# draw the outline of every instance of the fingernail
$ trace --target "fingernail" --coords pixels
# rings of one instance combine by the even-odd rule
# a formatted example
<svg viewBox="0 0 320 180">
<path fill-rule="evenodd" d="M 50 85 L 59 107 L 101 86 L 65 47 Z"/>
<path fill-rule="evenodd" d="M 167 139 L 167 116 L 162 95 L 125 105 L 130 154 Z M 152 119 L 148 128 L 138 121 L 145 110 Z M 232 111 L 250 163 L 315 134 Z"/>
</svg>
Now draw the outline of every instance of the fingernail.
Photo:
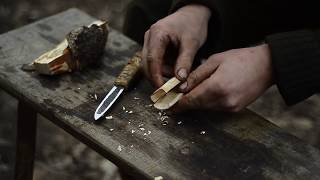
<svg viewBox="0 0 320 180">
<path fill-rule="evenodd" d="M 187 77 L 187 73 L 186 69 L 182 68 L 178 71 L 178 76 L 183 79 L 186 79 Z"/>
<path fill-rule="evenodd" d="M 187 88 L 187 82 L 184 82 L 184 83 L 180 85 L 180 89 L 183 90 Z"/>
</svg>

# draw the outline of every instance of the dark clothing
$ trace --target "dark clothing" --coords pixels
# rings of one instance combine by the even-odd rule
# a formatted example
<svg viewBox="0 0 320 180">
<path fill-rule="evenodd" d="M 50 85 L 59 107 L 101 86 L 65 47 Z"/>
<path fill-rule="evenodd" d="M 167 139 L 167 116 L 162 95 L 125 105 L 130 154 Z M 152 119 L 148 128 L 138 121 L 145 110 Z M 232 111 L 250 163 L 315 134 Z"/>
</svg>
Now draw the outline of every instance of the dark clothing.
<svg viewBox="0 0 320 180">
<path fill-rule="evenodd" d="M 320 25 L 320 18 L 319 7 L 317 1 L 307 1 L 303 2 L 284 0 L 279 1 L 273 0 L 262 0 L 258 1 L 250 0 L 241 1 L 227 0 L 173 0 L 170 11 L 173 12 L 183 6 L 190 4 L 201 4 L 210 8 L 212 13 L 209 25 L 208 38 L 204 48 L 208 55 L 219 52 L 235 48 L 245 47 L 260 43 L 264 41 L 269 44 L 271 51 L 275 80 L 279 90 L 287 104 L 294 104 L 312 95 L 320 90 L 320 30 L 316 30 Z"/>
</svg>

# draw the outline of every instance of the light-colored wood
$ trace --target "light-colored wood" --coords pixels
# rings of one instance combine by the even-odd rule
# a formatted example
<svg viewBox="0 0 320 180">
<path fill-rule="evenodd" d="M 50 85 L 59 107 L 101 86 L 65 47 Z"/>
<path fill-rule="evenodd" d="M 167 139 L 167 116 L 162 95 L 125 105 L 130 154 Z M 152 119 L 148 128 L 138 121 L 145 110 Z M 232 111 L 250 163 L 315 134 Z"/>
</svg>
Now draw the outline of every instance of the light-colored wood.
<svg viewBox="0 0 320 180">
<path fill-rule="evenodd" d="M 177 91 L 176 87 L 180 84 L 180 80 L 175 77 L 174 77 L 169 80 L 152 94 L 150 98 L 155 103 L 154 106 L 156 108 L 160 110 L 166 110 L 170 108 L 176 103 L 178 102 L 181 97 L 182 97 L 183 93 Z"/>
<path fill-rule="evenodd" d="M 166 110 L 170 108 L 176 103 L 178 102 L 183 95 L 183 93 L 176 91 L 178 90 L 172 89 L 174 90 L 169 91 L 166 95 L 160 98 L 154 105 L 154 107 L 160 110 Z"/>
<path fill-rule="evenodd" d="M 174 77 L 169 80 L 163 85 L 152 94 L 150 98 L 151 98 L 151 99 L 154 103 L 157 102 L 157 101 L 171 90 L 177 86 L 179 83 L 180 85 L 180 80 L 175 77 Z"/>
<path fill-rule="evenodd" d="M 59 74 L 65 72 L 70 72 L 73 70 L 72 69 L 67 62 L 71 62 L 71 53 L 69 49 L 66 48 L 68 48 L 68 44 L 66 40 L 63 40 L 57 47 L 49 51 L 42 55 L 33 62 L 33 65 L 36 71 L 41 74 L 45 74 L 50 75 Z"/>
<path fill-rule="evenodd" d="M 78 61 L 73 59 L 71 50 L 68 47 L 68 43 L 66 39 L 65 39 L 53 49 L 45 53 L 33 61 L 32 65 L 34 66 L 35 71 L 36 71 L 41 74 L 52 75 L 59 74 L 72 71 L 77 70 L 78 65 Z M 101 27 L 105 30 L 108 31 L 107 22 L 105 21 L 96 20 L 87 27 L 89 27 L 94 24 L 95 24 Z"/>
</svg>

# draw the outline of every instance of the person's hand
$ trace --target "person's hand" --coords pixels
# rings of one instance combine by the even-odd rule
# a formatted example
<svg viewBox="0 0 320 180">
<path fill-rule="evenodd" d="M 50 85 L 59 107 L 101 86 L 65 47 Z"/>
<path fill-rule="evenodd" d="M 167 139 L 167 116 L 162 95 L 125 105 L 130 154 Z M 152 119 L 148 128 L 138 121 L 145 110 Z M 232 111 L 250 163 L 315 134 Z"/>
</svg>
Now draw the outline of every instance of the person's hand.
<svg viewBox="0 0 320 180">
<path fill-rule="evenodd" d="M 269 49 L 268 45 L 264 44 L 259 46 L 254 47 L 230 50 L 222 53 L 212 55 L 208 60 L 192 72 L 190 74 L 186 82 L 180 85 L 180 90 L 186 93 L 174 107 L 172 111 L 177 112 L 190 109 L 205 109 L 227 111 L 232 112 L 236 112 L 244 108 L 260 96 L 268 88 L 273 84 L 273 73 Z"/>
<path fill-rule="evenodd" d="M 185 80 L 187 77 L 191 68 L 194 58 L 198 50 L 204 43 L 207 37 L 207 33 L 208 23 L 211 13 L 207 7 L 200 5 L 188 5 L 181 8 L 174 13 L 160 20 L 151 26 L 149 30 L 145 34 L 142 54 L 143 62 L 143 66 L 146 76 L 158 87 L 164 83 L 163 77 L 163 73 L 168 73 L 171 69 L 171 74 L 175 74 L 176 77 L 181 80 Z M 175 63 L 175 67 L 168 67 L 164 66 L 166 52 L 172 48 L 172 45 L 178 49 L 178 56 Z M 174 68 L 174 73 L 172 72 Z"/>
</svg>

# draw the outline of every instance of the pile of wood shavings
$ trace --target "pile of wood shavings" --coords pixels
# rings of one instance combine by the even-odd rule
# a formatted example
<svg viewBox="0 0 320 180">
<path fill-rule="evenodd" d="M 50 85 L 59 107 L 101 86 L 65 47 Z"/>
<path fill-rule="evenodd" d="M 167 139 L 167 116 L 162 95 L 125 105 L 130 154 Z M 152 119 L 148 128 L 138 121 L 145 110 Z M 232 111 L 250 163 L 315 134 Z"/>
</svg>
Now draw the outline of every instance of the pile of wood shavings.
<svg viewBox="0 0 320 180">
<path fill-rule="evenodd" d="M 163 126 L 169 125 L 167 124 L 169 123 L 166 119 L 170 118 L 168 117 L 170 116 L 167 116 L 165 112 L 160 111 L 159 113 L 158 111 L 159 118 L 158 116 L 158 120 L 161 120 Z"/>
</svg>

